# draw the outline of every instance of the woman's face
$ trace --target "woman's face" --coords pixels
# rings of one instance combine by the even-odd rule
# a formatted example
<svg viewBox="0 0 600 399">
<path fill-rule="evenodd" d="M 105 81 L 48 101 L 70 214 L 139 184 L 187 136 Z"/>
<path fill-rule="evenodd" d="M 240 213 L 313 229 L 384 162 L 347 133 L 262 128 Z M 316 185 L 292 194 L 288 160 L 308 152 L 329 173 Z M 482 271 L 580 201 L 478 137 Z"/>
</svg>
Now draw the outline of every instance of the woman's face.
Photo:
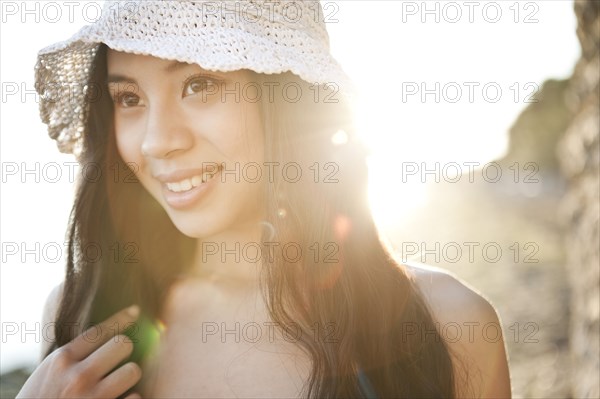
<svg viewBox="0 0 600 399">
<path fill-rule="evenodd" d="M 114 116 L 116 140 L 119 153 L 151 195 L 161 204 L 179 230 L 190 237 L 206 238 L 230 230 L 243 230 L 258 223 L 261 216 L 260 198 L 261 184 L 244 179 L 243 169 L 251 162 L 263 166 L 263 131 L 260 120 L 258 104 L 246 101 L 242 94 L 244 85 L 250 82 L 250 71 L 244 70 L 224 73 L 208 71 L 197 65 L 108 50 L 108 87 L 114 102 Z"/>
</svg>

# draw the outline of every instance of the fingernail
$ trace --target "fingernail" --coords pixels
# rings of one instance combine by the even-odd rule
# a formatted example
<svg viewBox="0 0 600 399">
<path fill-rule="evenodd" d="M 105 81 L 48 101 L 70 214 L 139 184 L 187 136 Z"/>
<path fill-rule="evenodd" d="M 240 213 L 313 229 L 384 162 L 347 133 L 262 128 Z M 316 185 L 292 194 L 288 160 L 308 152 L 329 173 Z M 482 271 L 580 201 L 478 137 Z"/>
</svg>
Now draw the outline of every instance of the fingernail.
<svg viewBox="0 0 600 399">
<path fill-rule="evenodd" d="M 137 305 L 132 305 L 126 309 L 127 314 L 133 318 L 137 318 L 139 316 L 140 310 L 139 306 Z"/>
</svg>

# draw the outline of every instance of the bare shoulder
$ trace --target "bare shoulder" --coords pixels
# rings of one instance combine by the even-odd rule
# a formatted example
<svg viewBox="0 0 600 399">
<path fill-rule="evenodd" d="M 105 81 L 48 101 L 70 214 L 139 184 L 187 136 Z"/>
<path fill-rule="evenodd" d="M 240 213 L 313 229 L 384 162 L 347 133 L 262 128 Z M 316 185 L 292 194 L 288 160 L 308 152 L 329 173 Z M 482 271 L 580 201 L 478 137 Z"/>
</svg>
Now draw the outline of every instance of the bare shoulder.
<svg viewBox="0 0 600 399">
<path fill-rule="evenodd" d="M 42 318 L 42 323 L 44 334 L 42 341 L 41 355 L 42 361 L 45 354 L 55 340 L 54 329 L 50 327 L 50 324 L 55 322 L 56 320 L 62 296 L 63 288 L 63 281 L 50 292 L 44 306 Z"/>
<path fill-rule="evenodd" d="M 404 263 L 405 268 L 414 276 L 414 280 L 419 288 L 422 292 L 428 304 L 439 322 L 446 321 L 467 321 L 465 318 L 477 316 L 480 317 L 497 318 L 496 311 L 487 299 L 486 299 L 472 287 L 450 272 L 440 268 L 418 263 Z"/>
<path fill-rule="evenodd" d="M 417 263 L 404 264 L 406 269 L 413 277 L 431 311 L 436 322 L 436 327 L 455 357 L 455 370 L 458 389 L 462 397 L 497 398 L 511 398 L 511 391 L 507 357 L 500 320 L 495 308 L 483 295 L 451 273 L 439 268 Z"/>
</svg>

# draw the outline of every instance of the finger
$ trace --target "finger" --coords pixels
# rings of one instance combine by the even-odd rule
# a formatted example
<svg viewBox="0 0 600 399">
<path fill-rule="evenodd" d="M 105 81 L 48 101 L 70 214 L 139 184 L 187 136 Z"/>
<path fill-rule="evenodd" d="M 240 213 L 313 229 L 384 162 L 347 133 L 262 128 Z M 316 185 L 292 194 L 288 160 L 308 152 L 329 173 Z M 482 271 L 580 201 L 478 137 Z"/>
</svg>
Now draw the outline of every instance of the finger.
<svg viewBox="0 0 600 399">
<path fill-rule="evenodd" d="M 118 397 L 137 384 L 140 380 L 142 376 L 142 370 L 136 363 L 128 362 L 101 380 L 97 386 L 97 395 L 103 397 Z"/>
<path fill-rule="evenodd" d="M 142 399 L 142 396 L 140 394 L 136 393 L 133 393 L 125 397 L 125 399 Z"/>
<path fill-rule="evenodd" d="M 139 306 L 135 305 L 120 311 L 101 323 L 91 327 L 85 331 L 63 347 L 74 360 L 82 360 L 88 356 L 104 344 L 111 338 L 118 334 L 121 334 L 126 328 L 131 327 L 139 315 Z"/>
<path fill-rule="evenodd" d="M 111 339 L 83 360 L 79 366 L 82 370 L 86 370 L 86 374 L 99 381 L 118 365 L 129 357 L 133 351 L 134 347 L 130 338 L 124 335 L 118 335 Z"/>
</svg>

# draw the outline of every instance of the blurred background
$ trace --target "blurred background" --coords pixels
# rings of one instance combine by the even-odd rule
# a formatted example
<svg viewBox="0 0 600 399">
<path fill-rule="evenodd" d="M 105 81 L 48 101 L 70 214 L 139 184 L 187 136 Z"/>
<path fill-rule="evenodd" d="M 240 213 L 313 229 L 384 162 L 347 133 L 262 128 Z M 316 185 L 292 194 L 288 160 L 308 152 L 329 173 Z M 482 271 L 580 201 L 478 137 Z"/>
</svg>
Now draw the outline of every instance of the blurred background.
<svg viewBox="0 0 600 399">
<path fill-rule="evenodd" d="M 504 331 L 515 398 L 600 398 L 599 273 L 599 178 L 598 51 L 600 38 L 599 1 L 589 0 L 442 2 L 438 1 L 322 1 L 333 53 L 356 83 L 361 95 L 355 107 L 360 134 L 371 150 L 369 196 L 376 221 L 401 260 L 447 268 L 491 301 L 498 311 Z M 0 70 L 2 86 L 0 150 L 2 156 L 0 307 L 2 327 L 0 397 L 13 397 L 38 360 L 41 340 L 40 322 L 43 304 L 50 290 L 62 280 L 65 261 L 64 237 L 77 168 L 73 157 L 58 153 L 37 113 L 38 102 L 33 85 L 33 68 L 38 49 L 69 37 L 80 27 L 96 19 L 100 2 L 2 2 L 0 29 Z"/>
</svg>

